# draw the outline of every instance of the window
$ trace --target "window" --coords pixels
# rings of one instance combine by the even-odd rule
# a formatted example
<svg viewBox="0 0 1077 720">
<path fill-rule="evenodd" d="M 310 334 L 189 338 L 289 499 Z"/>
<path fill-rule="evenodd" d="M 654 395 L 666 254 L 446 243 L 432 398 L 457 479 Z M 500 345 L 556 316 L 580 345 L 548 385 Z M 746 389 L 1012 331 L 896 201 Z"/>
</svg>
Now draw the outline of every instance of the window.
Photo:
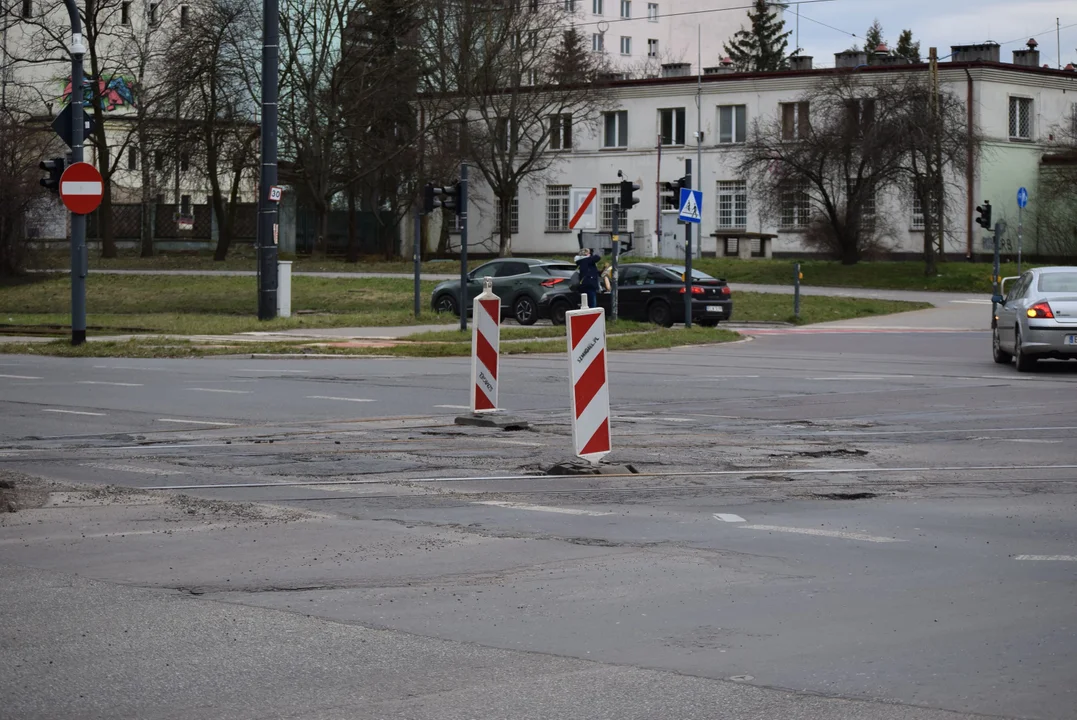
<svg viewBox="0 0 1077 720">
<path fill-rule="evenodd" d="M 724 144 L 741 143 L 745 142 L 746 115 L 746 105 L 731 105 L 729 106 L 719 106 L 719 131 L 718 144 Z"/>
<path fill-rule="evenodd" d="M 806 138 L 809 130 L 809 102 L 799 102 L 795 103 L 781 103 L 782 125 L 782 140 L 789 141 Z"/>
<path fill-rule="evenodd" d="M 189 6 L 185 5 L 180 5 L 180 26 L 184 28 L 188 26 L 189 20 Z"/>
<path fill-rule="evenodd" d="M 127 170 L 138 170 L 138 151 L 136 147 L 129 147 L 127 155 Z"/>
<path fill-rule="evenodd" d="M 185 215 L 191 215 L 191 195 L 181 195 L 180 214 Z"/>
<path fill-rule="evenodd" d="M 620 183 L 612 183 L 610 184 L 601 184 L 600 189 L 600 230 L 607 231 L 612 231 L 614 209 L 619 206 L 620 200 Z"/>
<path fill-rule="evenodd" d="M 631 0 L 621 0 L 620 5 L 620 18 L 631 18 Z"/>
<path fill-rule="evenodd" d="M 860 221 L 862 229 L 871 230 L 874 228 L 876 209 L 876 199 L 874 190 L 865 184 L 859 188 L 861 196 Z M 856 180 L 847 178 L 846 188 L 847 208 L 849 202 L 857 188 Z"/>
<path fill-rule="evenodd" d="M 159 22 L 159 11 L 160 3 L 153 2 L 149 6 L 149 15 L 148 20 L 150 25 L 153 26 L 157 25 Z"/>
<path fill-rule="evenodd" d="M 603 148 L 626 148 L 628 144 L 627 141 L 627 111 L 604 112 L 604 127 Z"/>
<path fill-rule="evenodd" d="M 603 0 L 592 0 L 592 10 L 593 14 L 598 15 L 603 15 Z"/>
<path fill-rule="evenodd" d="M 659 8 L 657 3 L 648 3 L 647 7 L 648 11 L 648 20 L 651 22 L 658 22 Z"/>
<path fill-rule="evenodd" d="M 130 14 L 131 4 L 130 0 L 125 0 L 121 5 L 121 19 L 120 21 L 122 25 L 131 25 Z"/>
<path fill-rule="evenodd" d="M 717 185 L 717 228 L 722 229 L 742 229 L 747 227 L 747 193 L 745 181 L 719 181 Z"/>
<path fill-rule="evenodd" d="M 519 233 L 519 199 L 517 195 L 512 200 L 509 211 L 510 215 L 510 222 L 509 233 L 514 234 Z M 495 234 L 500 231 L 501 203 L 499 198 L 495 198 L 495 212 L 494 216 L 495 228 Z M 498 275 L 509 274 L 513 275 L 522 273 L 518 272 L 503 273 L 499 272 Z M 514 265 L 517 263 L 505 263 L 508 265 Z M 526 272 L 526 267 L 523 272 Z"/>
<path fill-rule="evenodd" d="M 683 145 L 685 142 L 685 108 L 676 108 L 674 109 L 665 109 L 659 110 L 660 129 L 659 129 L 662 146 L 675 145 Z"/>
<path fill-rule="evenodd" d="M 23 0 L 22 4 L 21 13 L 22 18 L 33 18 L 33 0 Z"/>
<path fill-rule="evenodd" d="M 1032 140 L 1032 98 L 1010 97 L 1009 102 L 1009 135 L 1011 139 Z"/>
<path fill-rule="evenodd" d="M 604 52 L 604 34 L 596 33 L 592 35 L 592 50 L 595 52 Z"/>
<path fill-rule="evenodd" d="M 568 150 L 572 148 L 572 116 L 569 114 L 555 114 L 550 117 L 550 131 L 549 148 L 552 150 Z"/>
<path fill-rule="evenodd" d="M 190 157 L 188 151 L 182 151 L 180 155 L 179 162 L 179 171 L 185 172 L 189 170 L 190 161 Z"/>
<path fill-rule="evenodd" d="M 913 202 L 911 224 L 911 230 L 925 230 L 925 220 L 923 206 L 919 195 L 913 194 Z"/>
<path fill-rule="evenodd" d="M 575 13 L 577 9 L 576 0 L 564 0 L 564 7 L 566 11 L 571 13 Z"/>
<path fill-rule="evenodd" d="M 154 167 L 156 171 L 163 171 L 165 162 L 164 156 L 164 152 L 160 150 L 154 150 Z"/>
<path fill-rule="evenodd" d="M 495 137 L 496 146 L 501 152 L 505 153 L 509 152 L 511 139 L 512 128 L 512 124 L 509 118 L 496 118 Z"/>
<path fill-rule="evenodd" d="M 530 274 L 530 266 L 526 263 L 515 261 L 499 262 L 493 277 L 509 277 L 521 275 Z"/>
<path fill-rule="evenodd" d="M 854 137 L 862 138 L 874 123 L 875 113 L 875 99 L 851 99 L 846 101 L 847 125 L 847 132 Z"/>
<path fill-rule="evenodd" d="M 631 55 L 631 42 L 632 38 L 629 36 L 621 36 L 620 41 L 620 53 L 623 55 Z"/>
<path fill-rule="evenodd" d="M 658 39 L 648 39 L 647 43 L 648 45 L 648 57 L 653 58 L 658 57 Z"/>
<path fill-rule="evenodd" d="M 798 183 L 791 183 L 784 188 L 781 194 L 781 211 L 780 228 L 785 229 L 798 229 L 806 227 L 809 223 L 811 207 L 810 199 L 807 192 L 807 183 L 802 182 Z"/>
<path fill-rule="evenodd" d="M 569 221 L 570 185 L 549 185 L 547 189 L 546 218 L 546 232 L 569 232 Z"/>
</svg>

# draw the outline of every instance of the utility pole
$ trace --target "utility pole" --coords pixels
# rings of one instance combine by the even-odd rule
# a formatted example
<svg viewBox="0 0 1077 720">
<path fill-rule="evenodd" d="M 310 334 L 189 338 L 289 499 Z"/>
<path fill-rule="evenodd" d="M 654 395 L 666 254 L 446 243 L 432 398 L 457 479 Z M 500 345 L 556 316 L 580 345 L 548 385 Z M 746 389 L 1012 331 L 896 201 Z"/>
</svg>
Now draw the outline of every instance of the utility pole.
<svg viewBox="0 0 1077 720">
<path fill-rule="evenodd" d="M 691 311 L 692 307 L 692 261 L 693 257 L 692 236 L 692 223 L 685 222 L 685 286 L 684 309 L 685 314 L 684 321 L 686 329 L 692 327 Z M 692 159 L 685 159 L 685 178 L 686 182 L 685 187 L 692 189 Z"/>
<path fill-rule="evenodd" d="M 88 270 L 88 262 L 86 244 L 86 215 L 71 212 L 71 337 L 72 345 L 82 345 L 86 339 L 86 278 Z M 86 49 L 83 40 L 79 10 L 75 0 L 65 0 L 71 23 L 71 93 L 69 99 L 71 110 L 71 164 L 82 162 L 84 158 L 83 89 L 83 60 Z"/>
<path fill-rule="evenodd" d="M 257 248 L 258 276 L 258 316 L 262 321 L 277 317 L 277 291 L 278 287 L 276 229 L 278 214 L 278 204 L 270 199 L 270 191 L 278 182 L 277 154 L 278 146 L 278 74 L 279 52 L 279 9 L 278 0 L 263 0 L 262 104 L 261 129 L 261 170 L 259 187 Z"/>
</svg>

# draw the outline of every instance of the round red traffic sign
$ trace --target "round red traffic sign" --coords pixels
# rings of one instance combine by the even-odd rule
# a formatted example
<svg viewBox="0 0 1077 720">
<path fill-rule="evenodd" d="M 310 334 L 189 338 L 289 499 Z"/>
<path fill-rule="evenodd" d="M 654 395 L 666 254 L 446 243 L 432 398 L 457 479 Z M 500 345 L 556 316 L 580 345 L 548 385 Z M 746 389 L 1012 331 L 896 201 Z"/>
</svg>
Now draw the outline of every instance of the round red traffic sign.
<svg viewBox="0 0 1077 720">
<path fill-rule="evenodd" d="M 79 162 L 68 166 L 61 176 L 59 192 L 64 204 L 72 213 L 85 215 L 93 212 L 100 204 L 103 193 L 103 181 L 100 172 L 91 163 Z"/>
</svg>

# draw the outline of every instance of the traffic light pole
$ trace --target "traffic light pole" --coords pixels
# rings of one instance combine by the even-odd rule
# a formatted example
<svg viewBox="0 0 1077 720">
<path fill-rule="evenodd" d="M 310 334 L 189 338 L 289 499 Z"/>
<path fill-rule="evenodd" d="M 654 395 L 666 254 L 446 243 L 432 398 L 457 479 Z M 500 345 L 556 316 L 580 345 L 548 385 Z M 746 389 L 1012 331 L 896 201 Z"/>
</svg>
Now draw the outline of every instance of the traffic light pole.
<svg viewBox="0 0 1077 720">
<path fill-rule="evenodd" d="M 467 331 L 467 260 L 468 238 L 467 208 L 468 168 L 467 164 L 462 164 L 460 170 L 459 193 L 457 212 L 461 226 L 460 282 L 460 300 L 459 304 L 460 316 L 460 331 Z"/>
<path fill-rule="evenodd" d="M 268 320 L 277 317 L 278 271 L 277 267 L 278 253 L 274 233 L 278 215 L 277 203 L 269 199 L 270 190 L 278 182 L 278 73 L 279 51 L 279 0 L 263 0 L 262 98 L 261 135 L 261 171 L 259 185 L 257 243 L 258 281 L 258 316 L 260 320 Z"/>
<path fill-rule="evenodd" d="M 611 241 L 611 258 L 612 262 L 611 285 L 611 318 L 614 323 L 618 318 L 618 292 L 617 275 L 619 252 L 619 217 L 621 212 L 620 205 L 616 203 L 612 210 Z"/>
<path fill-rule="evenodd" d="M 423 212 L 422 208 L 417 208 L 415 213 L 414 220 L 415 225 L 414 234 L 413 256 L 414 274 L 414 314 L 417 319 L 420 315 L 420 281 L 421 249 L 421 223 Z"/>
<path fill-rule="evenodd" d="M 86 277 L 88 270 L 88 261 L 86 245 L 86 215 L 71 213 L 71 345 L 82 345 L 86 339 Z M 83 89 L 83 60 L 85 52 L 81 28 L 81 21 L 76 0 L 64 0 L 71 21 L 71 93 L 69 97 L 72 123 L 71 134 L 71 155 L 72 163 L 82 162 L 84 158 Z"/>
<path fill-rule="evenodd" d="M 685 222 L 685 229 L 686 242 L 685 247 L 685 281 L 684 322 L 686 328 L 692 328 L 692 261 L 693 257 L 692 238 L 692 229 L 693 223 Z M 686 183 L 684 187 L 691 189 L 692 185 L 692 159 L 685 159 L 685 166 L 686 170 L 685 175 Z"/>
</svg>

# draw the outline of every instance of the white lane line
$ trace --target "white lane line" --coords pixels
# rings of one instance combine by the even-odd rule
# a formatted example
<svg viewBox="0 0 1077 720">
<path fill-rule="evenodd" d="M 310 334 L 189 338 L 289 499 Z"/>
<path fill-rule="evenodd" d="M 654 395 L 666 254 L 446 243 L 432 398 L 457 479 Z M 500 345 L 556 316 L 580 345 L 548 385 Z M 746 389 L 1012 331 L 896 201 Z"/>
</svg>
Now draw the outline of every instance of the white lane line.
<svg viewBox="0 0 1077 720">
<path fill-rule="evenodd" d="M 1058 561 L 1077 562 L 1077 556 L 1073 555 L 1019 555 L 1014 558 L 1015 560 L 1038 561 Z"/>
<path fill-rule="evenodd" d="M 153 468 L 143 466 L 123 464 L 105 463 L 82 463 L 82 466 L 98 469 L 159 476 L 184 475 L 183 471 Z"/>
<path fill-rule="evenodd" d="M 142 387 L 143 383 L 108 382 L 110 381 L 78 381 L 77 384 L 96 385 L 121 386 L 122 387 Z"/>
<path fill-rule="evenodd" d="M 237 425 L 234 423 L 210 421 L 190 420 L 180 419 L 162 418 L 155 421 L 159 422 L 168 423 L 191 424 L 229 427 Z"/>
<path fill-rule="evenodd" d="M 479 501 L 472 504 L 492 506 L 510 509 L 563 514 L 595 517 L 611 515 L 614 513 L 584 510 L 568 508 L 554 507 L 502 501 Z"/>
<path fill-rule="evenodd" d="M 915 375 L 847 375 L 843 376 L 821 377 L 812 377 L 807 379 L 813 381 L 839 381 L 862 380 L 902 379 L 914 379 Z"/>
<path fill-rule="evenodd" d="M 306 370 L 269 369 L 244 368 L 240 368 L 236 371 L 243 372 L 268 373 L 276 374 L 280 373 L 287 374 L 309 374 L 310 371 Z"/>
<path fill-rule="evenodd" d="M 252 391 L 225 389 L 211 388 L 188 388 L 189 390 L 194 391 L 217 393 L 238 394 L 251 394 Z"/>
<path fill-rule="evenodd" d="M 906 541 L 890 537 L 874 536 L 860 533 L 817 529 L 766 525 L 744 525 L 740 529 L 780 532 L 845 539 L 879 543 L 891 543 L 904 542 Z"/>
<path fill-rule="evenodd" d="M 35 376 L 29 376 L 9 374 L 0 374 L 0 378 L 10 379 L 27 380 L 40 380 L 44 378 Z"/>
<path fill-rule="evenodd" d="M 470 410 L 470 406 L 460 405 L 443 404 L 433 406 L 436 408 L 451 409 Z"/>
<path fill-rule="evenodd" d="M 331 396 L 306 396 L 307 399 L 331 400 L 336 401 L 359 402 L 375 402 L 375 399 L 354 398 Z"/>
<path fill-rule="evenodd" d="M 738 515 L 734 514 L 716 513 L 712 516 L 716 519 L 725 522 L 737 523 L 738 522 L 745 522 L 744 518 Z"/>
<path fill-rule="evenodd" d="M 994 304 L 990 299 L 961 299 L 959 300 L 950 300 L 951 303 L 965 304 L 988 305 Z"/>
<path fill-rule="evenodd" d="M 95 365 L 93 369 L 125 370 L 147 371 L 170 372 L 175 372 L 175 368 L 154 368 L 150 367 L 128 366 Z"/>
<path fill-rule="evenodd" d="M 56 409 L 44 409 L 43 412 L 66 414 L 89 416 L 106 416 L 106 413 L 79 411 Z"/>
</svg>

